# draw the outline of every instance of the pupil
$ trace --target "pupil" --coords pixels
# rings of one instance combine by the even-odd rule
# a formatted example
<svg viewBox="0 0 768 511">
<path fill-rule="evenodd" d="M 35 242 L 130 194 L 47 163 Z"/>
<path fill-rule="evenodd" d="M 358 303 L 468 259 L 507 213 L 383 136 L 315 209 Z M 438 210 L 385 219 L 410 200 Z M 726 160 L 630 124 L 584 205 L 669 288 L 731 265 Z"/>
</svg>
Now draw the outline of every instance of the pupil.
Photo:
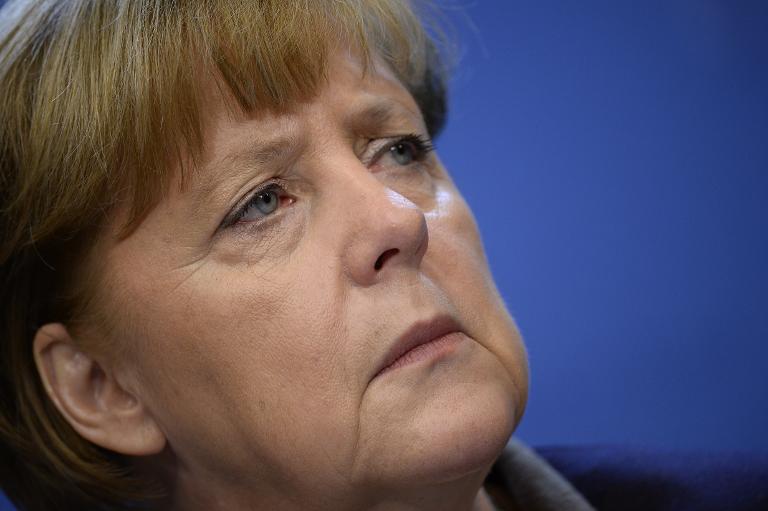
<svg viewBox="0 0 768 511">
<path fill-rule="evenodd" d="M 411 154 L 407 145 L 401 143 L 396 145 L 392 149 L 394 158 L 399 164 L 404 165 L 410 163 L 413 159 Z"/>
<path fill-rule="evenodd" d="M 259 196 L 257 204 L 258 209 L 264 214 L 268 214 L 274 212 L 277 206 L 277 197 L 275 191 L 270 191 L 260 194 Z"/>
</svg>

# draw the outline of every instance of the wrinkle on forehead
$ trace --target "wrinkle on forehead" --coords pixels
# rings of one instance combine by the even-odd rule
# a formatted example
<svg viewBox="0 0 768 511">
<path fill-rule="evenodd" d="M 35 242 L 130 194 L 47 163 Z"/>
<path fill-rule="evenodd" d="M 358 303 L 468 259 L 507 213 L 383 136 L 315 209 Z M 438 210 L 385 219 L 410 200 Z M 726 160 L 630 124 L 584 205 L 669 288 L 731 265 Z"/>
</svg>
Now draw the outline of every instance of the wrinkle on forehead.
<svg viewBox="0 0 768 511">
<path fill-rule="evenodd" d="M 222 178 L 237 172 L 252 172 L 254 168 L 267 167 L 273 164 L 288 164 L 305 148 L 298 119 L 304 109 L 319 101 L 330 103 L 343 100 L 328 93 L 332 83 L 340 76 L 359 81 L 353 108 L 348 106 L 349 98 L 343 98 L 349 130 L 359 132 L 370 132 L 406 117 L 420 126 L 423 121 L 418 105 L 395 74 L 381 58 L 374 57 L 368 67 L 352 50 L 340 50 L 329 62 L 326 81 L 311 99 L 293 102 L 280 112 L 270 108 L 248 112 L 237 106 L 229 92 L 213 77 L 205 87 L 208 100 L 204 101 L 205 109 L 202 113 L 204 136 L 204 143 L 199 158 L 187 158 L 186 163 L 194 170 L 186 176 L 184 170 L 174 172 L 177 192 L 191 192 L 194 203 L 205 200 L 215 193 Z"/>
</svg>

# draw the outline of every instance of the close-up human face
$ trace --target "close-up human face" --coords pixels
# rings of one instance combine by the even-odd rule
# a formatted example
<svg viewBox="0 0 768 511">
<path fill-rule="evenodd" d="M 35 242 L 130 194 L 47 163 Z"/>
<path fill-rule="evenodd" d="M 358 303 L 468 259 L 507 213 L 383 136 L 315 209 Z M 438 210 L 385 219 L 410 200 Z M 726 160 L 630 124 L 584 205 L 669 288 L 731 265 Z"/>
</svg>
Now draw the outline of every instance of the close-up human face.
<svg viewBox="0 0 768 511">
<path fill-rule="evenodd" d="M 311 499 L 314 503 L 349 502 L 351 494 L 370 500 L 395 488 L 443 484 L 488 470 L 522 415 L 527 395 L 527 364 L 522 341 L 492 281 L 473 216 L 432 148 L 421 114 L 412 96 L 383 64 L 364 71 L 358 59 L 341 50 L 330 59 L 327 82 L 314 97 L 280 113 L 238 111 L 215 84 L 209 87 L 204 114 L 205 144 L 202 157 L 184 184 L 172 188 L 129 237 L 108 242 L 102 255 L 111 290 L 106 306 L 115 325 L 110 334 L 129 356 L 112 361 L 123 385 L 144 404 L 167 439 L 180 487 L 195 481 L 220 481 L 234 493 L 245 486 L 264 501 Z M 391 364 L 406 349 L 420 346 Z"/>
</svg>

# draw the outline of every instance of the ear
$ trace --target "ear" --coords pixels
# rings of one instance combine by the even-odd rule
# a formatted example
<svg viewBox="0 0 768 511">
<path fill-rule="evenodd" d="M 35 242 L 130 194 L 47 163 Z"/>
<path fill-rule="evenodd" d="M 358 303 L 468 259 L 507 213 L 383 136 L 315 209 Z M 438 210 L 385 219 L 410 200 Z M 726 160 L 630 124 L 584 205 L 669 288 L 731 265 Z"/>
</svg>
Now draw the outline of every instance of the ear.
<svg viewBox="0 0 768 511">
<path fill-rule="evenodd" d="M 50 398 L 72 427 L 84 438 L 99 446 L 122 454 L 138 456 L 156 454 L 164 449 L 166 438 L 155 421 L 138 399 L 125 390 L 110 372 L 91 356 L 80 349 L 73 341 L 64 325 L 59 322 L 43 325 L 37 332 L 33 344 L 35 362 L 45 388 Z"/>
</svg>

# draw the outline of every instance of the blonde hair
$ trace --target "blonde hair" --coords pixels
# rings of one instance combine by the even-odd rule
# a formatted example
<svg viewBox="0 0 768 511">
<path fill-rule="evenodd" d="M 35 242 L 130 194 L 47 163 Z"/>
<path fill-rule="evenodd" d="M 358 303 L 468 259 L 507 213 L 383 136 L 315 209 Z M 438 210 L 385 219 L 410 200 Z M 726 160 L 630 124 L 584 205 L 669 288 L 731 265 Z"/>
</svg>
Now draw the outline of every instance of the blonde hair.
<svg viewBox="0 0 768 511">
<path fill-rule="evenodd" d="M 445 70 L 415 8 L 409 0 L 210 0 L 206 1 L 122 0 L 42 0 L 9 2 L 0 14 L 0 299 L 0 485 L 21 508 L 30 510 L 115 508 L 145 500 L 152 494 L 149 485 L 131 472 L 130 461 L 83 441 L 67 424 L 44 393 L 32 356 L 31 341 L 38 327 L 53 320 L 68 323 L 80 316 L 90 296 L 81 269 L 106 213 L 123 200 L 130 211 L 125 234 L 135 227 L 159 199 L 179 155 L 186 150 L 193 154 L 202 147 L 199 107 L 201 103 L 200 70 L 213 72 L 243 110 L 266 109 L 277 111 L 314 94 L 325 77 L 328 50 L 339 42 L 355 49 L 367 60 L 374 53 L 387 62 L 420 105 L 431 134 L 440 130 L 445 114 Z"/>
</svg>

